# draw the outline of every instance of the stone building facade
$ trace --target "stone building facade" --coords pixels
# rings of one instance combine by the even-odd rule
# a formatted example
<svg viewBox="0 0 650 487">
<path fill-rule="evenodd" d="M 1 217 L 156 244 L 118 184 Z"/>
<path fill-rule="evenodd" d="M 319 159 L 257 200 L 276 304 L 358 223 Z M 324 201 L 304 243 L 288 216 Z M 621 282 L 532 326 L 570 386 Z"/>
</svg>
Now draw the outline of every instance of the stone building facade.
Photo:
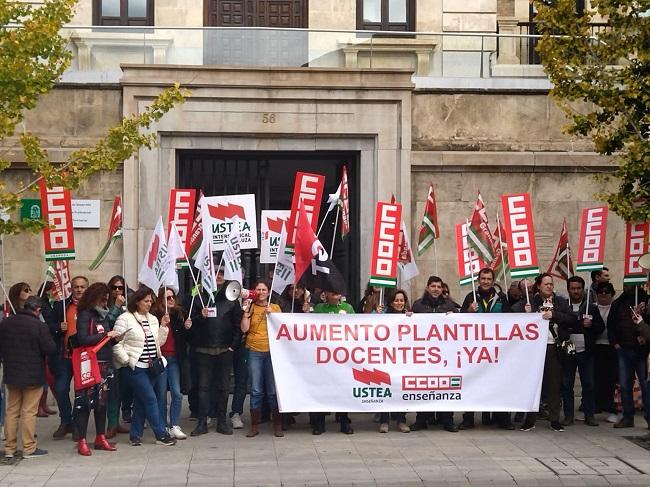
<svg viewBox="0 0 650 487">
<path fill-rule="evenodd" d="M 140 45 L 131 38 L 138 32 L 82 30 L 96 20 L 96 2 L 82 2 L 69 32 L 77 64 L 27 118 L 26 126 L 40 136 L 56 161 L 78 147 L 89 147 L 123 116 L 142 110 L 165 86 L 177 81 L 193 91 L 187 102 L 171 112 L 153 129 L 158 135 L 158 146 L 126 162 L 119 172 L 97 175 L 72 197 L 101 199 L 101 229 L 77 229 L 77 257 L 71 272 L 103 280 L 124 270 L 129 281 L 133 282 L 158 215 L 166 216 L 168 190 L 189 179 L 182 166 L 187 154 L 226 154 L 232 159 L 263 152 L 265 158 L 301 156 L 306 171 L 318 157 L 347 158 L 357 176 L 356 240 L 351 243 L 356 256 L 351 295 L 357 297 L 368 277 L 375 202 L 395 194 L 404 206 L 404 218 L 415 242 L 429 183 L 434 182 L 442 235 L 437 243 L 438 272 L 450 285 L 453 295 L 460 300 L 467 290 L 458 286 L 454 225 L 470 216 L 479 189 L 494 223 L 502 192 L 531 192 L 540 265 L 545 270 L 551 259 L 564 216 L 568 222 L 572 245 L 576 247 L 581 208 L 597 204 L 594 195 L 599 187 L 593 175 L 611 169 L 610 161 L 594 154 L 588 141 L 565 136 L 560 129 L 567 122 L 548 94 L 548 83 L 537 66 L 521 64 L 519 44 L 500 38 L 500 52 L 491 49 L 500 22 L 511 26 L 530 20 L 527 1 L 467 0 L 414 0 L 416 30 L 432 34 L 400 38 L 376 37 L 378 52 L 369 54 L 365 43 L 349 41 L 355 32 L 341 32 L 327 40 L 314 31 L 296 31 L 328 55 L 315 56 L 310 49 L 308 66 L 228 66 L 192 61 L 193 49 L 183 50 L 201 36 L 204 53 L 211 30 L 164 30 L 164 26 L 200 27 L 206 25 L 211 2 L 223 8 L 222 2 L 155 0 L 154 16 L 155 33 L 148 32 L 151 42 Z M 4 238 L 6 283 L 24 280 L 36 285 L 44 274 L 41 236 L 21 235 Z M 302 20 L 309 29 L 358 29 L 358 10 L 363 0 L 309 1 Z M 96 273 L 86 270 L 104 241 L 114 195 L 123 194 L 125 223 L 124 245 L 115 249 Z M 605 258 L 618 289 L 622 280 L 624 224 L 610 214 Z M 417 259 L 421 274 L 410 283 L 413 294 L 419 294 L 435 266 L 432 249 Z M 15 164 L 10 179 L 28 178 L 18 150 L 8 147 Z M 444 33 L 486 33 L 479 57 L 475 59 L 477 36 L 445 36 Z M 120 63 L 119 78 L 109 74 L 116 61 Z M 130 49 L 119 43 L 130 38 Z M 230 30 L 222 42 L 234 38 Z M 356 55 L 356 66 L 347 64 Z M 368 54 L 375 64 L 366 65 Z M 477 66 L 485 66 L 480 77 Z"/>
</svg>

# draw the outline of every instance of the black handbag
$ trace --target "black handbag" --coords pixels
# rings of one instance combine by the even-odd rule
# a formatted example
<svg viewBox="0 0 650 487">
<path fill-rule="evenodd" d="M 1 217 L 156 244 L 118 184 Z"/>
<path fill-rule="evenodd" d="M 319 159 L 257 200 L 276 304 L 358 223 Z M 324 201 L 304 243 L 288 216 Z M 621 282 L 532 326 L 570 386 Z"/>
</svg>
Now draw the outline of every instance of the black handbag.
<svg viewBox="0 0 650 487">
<path fill-rule="evenodd" d="M 162 357 L 158 357 L 150 362 L 150 367 L 146 370 L 151 378 L 157 378 L 165 369 L 165 364 Z"/>
</svg>

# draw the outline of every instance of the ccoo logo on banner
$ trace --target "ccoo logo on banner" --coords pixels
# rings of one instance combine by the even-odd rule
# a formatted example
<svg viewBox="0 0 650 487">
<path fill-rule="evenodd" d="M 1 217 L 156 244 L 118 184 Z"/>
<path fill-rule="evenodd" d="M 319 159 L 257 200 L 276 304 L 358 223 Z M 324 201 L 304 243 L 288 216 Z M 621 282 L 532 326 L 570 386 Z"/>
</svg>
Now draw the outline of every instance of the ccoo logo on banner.
<svg viewBox="0 0 650 487">
<path fill-rule="evenodd" d="M 268 315 L 269 338 L 280 409 L 284 411 L 310 411 L 317 412 L 340 411 L 360 412 L 385 411 L 538 411 L 545 355 L 548 324 L 539 314 L 484 314 L 479 321 L 472 314 L 416 314 L 408 318 L 399 314 L 294 314 L 272 313 Z"/>
</svg>

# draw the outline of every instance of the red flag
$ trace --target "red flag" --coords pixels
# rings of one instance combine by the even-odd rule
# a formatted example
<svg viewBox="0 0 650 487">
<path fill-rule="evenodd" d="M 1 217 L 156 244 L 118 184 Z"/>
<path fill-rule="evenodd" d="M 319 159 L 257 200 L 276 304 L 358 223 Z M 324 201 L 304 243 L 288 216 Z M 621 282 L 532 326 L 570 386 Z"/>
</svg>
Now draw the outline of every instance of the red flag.
<svg viewBox="0 0 650 487">
<path fill-rule="evenodd" d="M 598 207 L 588 208 L 584 208 L 582 212 L 581 225 L 579 240 L 576 271 L 586 271 L 599 270 L 603 268 L 606 235 L 607 227 L 608 207 L 604 205 Z"/>
<path fill-rule="evenodd" d="M 190 238 L 194 223 L 194 212 L 196 204 L 196 190 L 192 189 L 179 189 L 173 188 L 170 190 L 169 203 L 169 209 L 167 231 L 169 237 L 172 227 L 172 223 L 175 223 L 185 255 L 190 255 L 187 253 L 191 250 L 190 243 Z"/>
<path fill-rule="evenodd" d="M 569 238 L 566 223 L 566 219 L 564 219 L 557 247 L 551 263 L 547 271 L 550 274 L 563 280 L 568 280 L 568 278 L 574 274 L 572 266 L 573 262 L 570 255 Z"/>
<path fill-rule="evenodd" d="M 625 253 L 624 268 L 624 279 L 623 281 L 625 285 L 637 285 L 645 283 L 647 279 L 646 273 L 639 263 L 639 258 L 650 250 L 649 236 L 650 230 L 650 222 L 642 223 L 626 223 Z"/>
<path fill-rule="evenodd" d="M 345 166 L 343 166 L 343 171 L 341 183 L 340 203 L 341 209 L 341 235 L 343 239 L 350 231 L 349 210 L 349 191 L 348 184 L 347 171 Z"/>
<path fill-rule="evenodd" d="M 75 259 L 74 233 L 72 215 L 70 191 L 61 187 L 47 188 L 44 179 L 40 178 L 39 183 L 43 219 L 48 222 L 48 226 L 45 227 L 43 231 L 45 247 L 45 261 Z"/>
<path fill-rule="evenodd" d="M 324 252 L 323 248 L 315 234 L 306 211 L 301 202 L 299 202 L 298 206 L 295 229 L 295 245 L 294 249 L 295 261 L 294 265 L 295 273 L 295 282 L 298 282 L 306 270 L 311 264 L 312 258 L 320 251 Z"/>
</svg>

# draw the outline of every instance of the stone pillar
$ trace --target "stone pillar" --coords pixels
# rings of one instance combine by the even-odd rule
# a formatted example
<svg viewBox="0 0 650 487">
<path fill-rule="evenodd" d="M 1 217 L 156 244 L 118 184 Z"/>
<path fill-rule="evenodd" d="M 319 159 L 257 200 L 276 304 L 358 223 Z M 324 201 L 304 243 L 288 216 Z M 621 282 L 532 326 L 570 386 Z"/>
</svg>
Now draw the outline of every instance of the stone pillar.
<svg viewBox="0 0 650 487">
<path fill-rule="evenodd" d="M 519 38 L 513 37 L 501 37 L 498 39 L 499 45 L 499 53 L 497 61 L 498 64 L 520 64 L 520 59 L 517 51 L 517 47 L 519 43 Z M 497 20 L 499 34 L 517 34 L 518 32 L 517 25 L 519 20 L 515 17 L 499 17 Z"/>
</svg>

